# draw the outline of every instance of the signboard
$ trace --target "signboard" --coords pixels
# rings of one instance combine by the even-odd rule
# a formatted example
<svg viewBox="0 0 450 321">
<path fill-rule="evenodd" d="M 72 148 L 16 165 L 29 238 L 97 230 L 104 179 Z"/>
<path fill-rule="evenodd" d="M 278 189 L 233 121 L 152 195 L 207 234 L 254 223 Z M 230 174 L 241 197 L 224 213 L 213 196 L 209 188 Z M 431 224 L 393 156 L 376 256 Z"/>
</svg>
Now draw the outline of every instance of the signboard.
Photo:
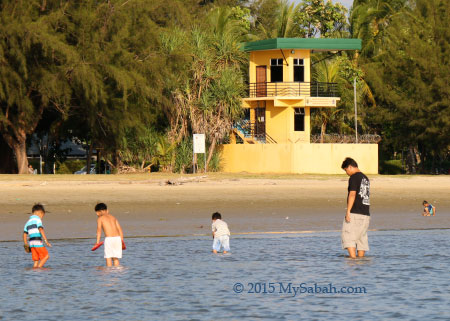
<svg viewBox="0 0 450 321">
<path fill-rule="evenodd" d="M 194 154 L 205 153 L 205 134 L 194 134 L 193 137 L 193 150 Z"/>
<path fill-rule="evenodd" d="M 308 97 L 307 99 L 306 97 L 305 105 L 308 107 L 336 107 L 336 104 L 338 99 L 334 98 L 320 97 Z"/>
</svg>

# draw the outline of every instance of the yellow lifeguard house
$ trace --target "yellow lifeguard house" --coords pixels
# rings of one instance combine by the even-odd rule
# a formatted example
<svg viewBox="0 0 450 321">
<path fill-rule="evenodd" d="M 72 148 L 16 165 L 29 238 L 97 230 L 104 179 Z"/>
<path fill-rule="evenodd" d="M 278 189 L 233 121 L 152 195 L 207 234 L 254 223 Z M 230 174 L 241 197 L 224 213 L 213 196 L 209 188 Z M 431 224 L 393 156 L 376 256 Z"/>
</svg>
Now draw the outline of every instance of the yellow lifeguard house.
<svg viewBox="0 0 450 321">
<path fill-rule="evenodd" d="M 293 38 L 277 38 L 245 43 L 242 50 L 250 52 L 248 97 L 243 99 L 242 106 L 245 110 L 246 118 L 234 125 L 229 144 L 222 145 L 222 167 L 225 172 L 278 173 L 307 173 L 330 174 L 343 173 L 340 166 L 345 157 L 353 157 L 359 164 L 361 169 L 369 174 L 378 173 L 378 144 L 311 144 L 310 133 L 310 108 L 335 108 L 340 99 L 336 83 L 323 83 L 311 80 L 311 52 L 324 51 L 335 52 L 345 50 L 361 50 L 361 40 L 357 39 Z"/>
</svg>

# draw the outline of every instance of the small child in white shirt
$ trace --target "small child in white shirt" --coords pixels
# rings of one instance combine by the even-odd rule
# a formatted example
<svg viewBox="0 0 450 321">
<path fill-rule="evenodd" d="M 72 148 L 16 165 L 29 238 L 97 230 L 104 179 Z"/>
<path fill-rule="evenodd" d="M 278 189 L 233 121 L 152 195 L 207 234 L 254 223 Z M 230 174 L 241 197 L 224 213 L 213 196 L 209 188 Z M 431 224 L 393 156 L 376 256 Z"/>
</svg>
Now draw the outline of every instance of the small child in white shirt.
<svg viewBox="0 0 450 321">
<path fill-rule="evenodd" d="M 230 251 L 229 240 L 230 232 L 227 223 L 223 221 L 220 213 L 216 212 L 212 214 L 212 233 L 214 241 L 213 242 L 213 253 L 217 254 L 218 250 L 219 252 L 222 246 L 224 254 Z"/>
</svg>

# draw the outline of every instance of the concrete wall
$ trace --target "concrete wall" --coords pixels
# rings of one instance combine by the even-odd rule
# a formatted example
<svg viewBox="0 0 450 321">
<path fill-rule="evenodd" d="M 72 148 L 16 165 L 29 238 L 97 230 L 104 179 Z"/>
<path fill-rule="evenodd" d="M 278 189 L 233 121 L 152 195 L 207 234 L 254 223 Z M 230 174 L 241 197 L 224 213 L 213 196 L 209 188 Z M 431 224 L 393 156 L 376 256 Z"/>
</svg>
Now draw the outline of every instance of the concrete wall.
<svg viewBox="0 0 450 321">
<path fill-rule="evenodd" d="M 299 103 L 285 108 L 274 107 L 273 101 L 267 101 L 266 106 L 266 132 L 278 143 L 310 143 L 310 108 L 306 107 L 305 110 L 305 131 L 294 131 L 294 108 L 299 107 L 304 107 L 304 102 Z"/>
<path fill-rule="evenodd" d="M 378 174 L 378 144 L 301 144 L 236 144 L 222 145 L 222 171 L 227 172 L 273 173 L 297 173 L 301 174 L 305 173 L 318 174 L 343 174 L 344 172 L 340 167 L 345 157 L 351 157 L 356 160 L 361 170 L 367 174 Z"/>
</svg>

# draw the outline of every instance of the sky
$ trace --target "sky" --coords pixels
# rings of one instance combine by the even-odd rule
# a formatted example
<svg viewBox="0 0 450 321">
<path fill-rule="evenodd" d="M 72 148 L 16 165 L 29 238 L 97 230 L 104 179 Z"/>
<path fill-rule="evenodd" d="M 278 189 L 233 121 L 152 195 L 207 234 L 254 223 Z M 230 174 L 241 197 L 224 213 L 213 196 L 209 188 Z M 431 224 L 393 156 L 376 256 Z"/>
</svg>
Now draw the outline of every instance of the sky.
<svg viewBox="0 0 450 321">
<path fill-rule="evenodd" d="M 348 8 L 349 10 L 353 3 L 353 0 L 332 0 L 333 3 L 337 3 L 337 2 L 342 4 Z M 299 3 L 302 1 L 300 0 L 294 0 L 295 3 Z"/>
</svg>

